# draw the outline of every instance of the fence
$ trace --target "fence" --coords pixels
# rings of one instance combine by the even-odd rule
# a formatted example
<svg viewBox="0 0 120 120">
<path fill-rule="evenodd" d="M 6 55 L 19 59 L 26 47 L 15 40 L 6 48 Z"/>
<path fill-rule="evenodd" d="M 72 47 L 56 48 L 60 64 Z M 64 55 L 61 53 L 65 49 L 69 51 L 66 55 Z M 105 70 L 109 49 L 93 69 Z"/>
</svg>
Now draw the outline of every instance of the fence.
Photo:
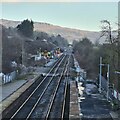
<svg viewBox="0 0 120 120">
<path fill-rule="evenodd" d="M 109 85 L 109 99 L 111 100 L 115 99 L 114 98 L 119 100 L 120 102 L 120 93 L 118 93 L 118 91 L 113 88 L 115 87 L 110 87 Z M 101 82 L 102 90 L 102 94 L 103 92 L 106 97 L 107 93 L 107 81 L 102 75 L 101 78 Z"/>
<path fill-rule="evenodd" d="M 101 81 L 102 91 L 106 92 L 107 94 L 107 81 L 102 75 L 101 77 Z"/>
<path fill-rule="evenodd" d="M 17 74 L 17 73 L 18 72 L 14 71 L 10 73 L 5 75 L 4 73 L 1 77 L 0 75 L 2 81 L 1 84 L 5 84 L 10 82 L 14 80 L 16 78 Z"/>
<path fill-rule="evenodd" d="M 120 102 L 120 93 L 116 90 L 114 90 L 113 94 L 115 98 L 119 100 Z"/>
</svg>

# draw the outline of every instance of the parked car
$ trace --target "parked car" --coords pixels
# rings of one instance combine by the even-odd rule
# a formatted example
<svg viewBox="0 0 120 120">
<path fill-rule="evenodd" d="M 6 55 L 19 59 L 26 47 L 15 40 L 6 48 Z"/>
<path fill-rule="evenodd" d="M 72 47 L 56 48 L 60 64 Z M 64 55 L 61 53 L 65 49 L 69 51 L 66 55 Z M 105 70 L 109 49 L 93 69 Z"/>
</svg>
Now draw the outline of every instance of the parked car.
<svg viewBox="0 0 120 120">
<path fill-rule="evenodd" d="M 96 82 L 92 80 L 86 80 L 85 89 L 86 87 L 86 94 L 89 95 L 94 94 L 98 92 L 98 88 Z"/>
</svg>

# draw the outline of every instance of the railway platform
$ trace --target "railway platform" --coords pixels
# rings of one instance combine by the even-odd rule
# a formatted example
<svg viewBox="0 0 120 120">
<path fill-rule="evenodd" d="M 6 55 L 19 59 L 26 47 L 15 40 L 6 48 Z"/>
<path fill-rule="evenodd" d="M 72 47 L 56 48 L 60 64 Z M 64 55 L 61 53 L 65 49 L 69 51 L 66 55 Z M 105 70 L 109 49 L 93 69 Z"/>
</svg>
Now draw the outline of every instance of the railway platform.
<svg viewBox="0 0 120 120">
<path fill-rule="evenodd" d="M 28 88 L 32 85 L 39 75 L 36 75 L 34 78 L 28 81 L 24 81 L 22 85 L 22 83 L 17 86 L 17 84 L 15 88 L 12 86 L 19 83 L 17 81 L 16 83 L 7 85 L 6 90 L 7 93 L 5 93 L 9 96 L 5 96 L 7 97 L 3 99 L 0 103 L 0 114 L 14 101 L 25 91 L 28 89 L 26 88 Z M 8 90 L 11 86 L 11 90 L 12 91 Z M 5 87 L 4 88 L 5 90 Z M 3 93 L 4 95 L 4 92 Z"/>
<path fill-rule="evenodd" d="M 69 118 L 72 120 L 72 119 L 76 119 L 80 120 L 80 110 L 78 100 L 78 90 L 76 86 L 76 82 L 75 81 L 71 81 L 70 84 L 70 105 Z"/>
</svg>

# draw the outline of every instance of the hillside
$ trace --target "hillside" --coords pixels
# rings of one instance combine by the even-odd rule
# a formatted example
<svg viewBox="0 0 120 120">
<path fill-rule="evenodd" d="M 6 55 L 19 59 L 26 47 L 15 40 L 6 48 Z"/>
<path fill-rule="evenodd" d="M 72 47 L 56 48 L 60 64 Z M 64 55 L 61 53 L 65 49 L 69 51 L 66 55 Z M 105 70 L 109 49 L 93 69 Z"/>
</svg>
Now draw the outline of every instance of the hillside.
<svg viewBox="0 0 120 120">
<path fill-rule="evenodd" d="M 55 35 L 59 34 L 63 37 L 65 38 L 70 42 L 72 42 L 74 40 L 78 40 L 85 37 L 88 37 L 93 43 L 99 38 L 100 34 L 99 32 L 88 31 L 82 30 L 74 29 L 63 27 L 58 26 L 46 23 L 36 22 L 34 22 L 34 30 L 36 31 L 45 32 L 51 35 L 53 34 Z M 19 21 L 14 21 L 2 19 L 0 19 L 0 24 L 1 24 L 7 27 L 15 27 L 21 22 Z M 99 42 L 101 43 L 104 41 L 102 40 Z"/>
</svg>

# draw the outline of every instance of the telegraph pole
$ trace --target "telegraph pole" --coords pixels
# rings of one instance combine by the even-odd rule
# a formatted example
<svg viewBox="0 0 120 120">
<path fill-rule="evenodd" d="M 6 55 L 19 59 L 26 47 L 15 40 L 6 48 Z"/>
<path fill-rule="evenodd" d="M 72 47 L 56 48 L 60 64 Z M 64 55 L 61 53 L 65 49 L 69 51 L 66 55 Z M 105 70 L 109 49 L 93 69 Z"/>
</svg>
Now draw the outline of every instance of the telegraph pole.
<svg viewBox="0 0 120 120">
<path fill-rule="evenodd" d="M 99 69 L 100 73 L 99 74 L 99 91 L 101 94 L 101 82 L 102 70 L 102 57 L 100 57 L 100 62 Z"/>
<path fill-rule="evenodd" d="M 108 63 L 108 67 L 107 76 L 107 102 L 109 99 L 109 78 L 110 74 L 109 76 L 110 71 L 110 67 Z"/>
<path fill-rule="evenodd" d="M 26 64 L 25 57 L 26 59 L 25 50 L 25 42 L 23 38 L 22 41 L 22 65 L 25 66 L 26 66 L 25 62 Z"/>
<path fill-rule="evenodd" d="M 118 19 L 119 24 L 118 27 L 118 70 L 120 70 L 120 19 Z M 119 88 L 120 84 L 120 75 L 118 75 L 118 90 L 120 93 L 120 86 Z M 119 7 L 118 8 L 120 7 L 120 1 L 119 3 Z M 119 8 L 119 10 L 120 10 L 120 9 Z"/>
</svg>

